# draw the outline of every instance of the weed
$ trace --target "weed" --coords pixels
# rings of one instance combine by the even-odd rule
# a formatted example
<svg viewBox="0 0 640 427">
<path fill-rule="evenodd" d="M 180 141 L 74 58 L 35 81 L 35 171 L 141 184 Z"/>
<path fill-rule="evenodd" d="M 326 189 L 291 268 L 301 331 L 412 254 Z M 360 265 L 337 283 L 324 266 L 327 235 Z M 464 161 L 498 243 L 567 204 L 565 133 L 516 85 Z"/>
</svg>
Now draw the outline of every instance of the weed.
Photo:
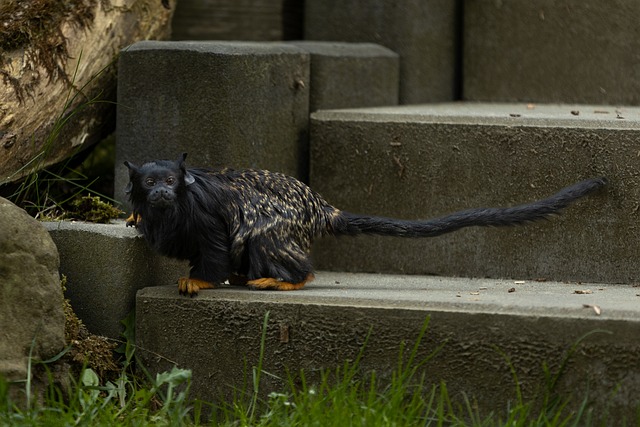
<svg viewBox="0 0 640 427">
<path fill-rule="evenodd" d="M 73 382 L 68 392 L 62 390 L 51 381 L 43 402 L 37 403 L 31 393 L 32 368 L 34 363 L 46 365 L 56 362 L 67 353 L 68 348 L 50 360 L 38 362 L 29 356 L 27 378 L 23 381 L 26 398 L 26 404 L 20 407 L 11 401 L 9 391 L 10 385 L 0 374 L 0 425 L 24 426 L 39 425 L 47 426 L 94 425 L 122 426 L 137 425 L 183 425 L 191 408 L 187 406 L 187 399 L 191 377 L 191 371 L 175 367 L 170 370 L 144 380 L 132 373 L 130 367 L 135 357 L 135 345 L 126 338 L 132 336 L 130 330 L 125 329 L 125 359 L 120 374 L 116 380 L 110 381 L 101 378 L 95 370 L 86 366 L 81 370 L 77 380 Z M 130 327 L 133 318 L 126 319 Z M 35 347 L 35 339 L 31 347 Z"/>
</svg>

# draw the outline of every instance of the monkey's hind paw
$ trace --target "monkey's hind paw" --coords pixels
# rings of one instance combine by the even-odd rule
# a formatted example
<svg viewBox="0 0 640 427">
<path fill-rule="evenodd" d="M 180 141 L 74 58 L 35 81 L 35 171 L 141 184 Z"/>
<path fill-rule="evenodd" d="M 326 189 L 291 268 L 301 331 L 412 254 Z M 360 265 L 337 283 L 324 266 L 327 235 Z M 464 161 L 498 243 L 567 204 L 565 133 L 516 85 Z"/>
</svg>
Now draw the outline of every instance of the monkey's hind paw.
<svg viewBox="0 0 640 427">
<path fill-rule="evenodd" d="M 183 295 L 194 296 L 198 294 L 199 290 L 204 289 L 211 289 L 217 287 L 212 283 L 208 282 L 198 279 L 191 278 L 187 278 L 183 277 L 178 280 L 178 289 L 180 294 Z"/>
<path fill-rule="evenodd" d="M 273 278 L 261 278 L 247 281 L 247 284 L 250 288 L 258 290 L 278 290 L 283 291 L 298 290 L 304 287 L 307 282 L 314 280 L 314 274 L 309 273 L 305 279 L 301 282 L 297 283 L 291 283 L 283 281 L 278 280 Z"/>
<path fill-rule="evenodd" d="M 130 227 L 131 226 L 136 227 L 140 224 L 141 220 L 141 216 L 135 213 L 132 213 L 126 220 L 126 227 Z"/>
</svg>

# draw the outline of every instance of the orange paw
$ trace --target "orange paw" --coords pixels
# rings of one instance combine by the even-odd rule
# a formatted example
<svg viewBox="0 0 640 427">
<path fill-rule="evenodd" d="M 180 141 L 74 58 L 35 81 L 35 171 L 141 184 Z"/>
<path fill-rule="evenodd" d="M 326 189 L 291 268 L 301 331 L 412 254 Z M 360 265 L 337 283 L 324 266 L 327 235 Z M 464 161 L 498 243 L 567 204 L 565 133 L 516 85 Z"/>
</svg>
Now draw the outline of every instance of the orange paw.
<svg viewBox="0 0 640 427">
<path fill-rule="evenodd" d="M 213 284 L 199 279 L 187 278 L 182 277 L 178 281 L 178 289 L 180 294 L 183 295 L 195 296 L 202 289 L 211 289 L 217 287 Z"/>
<path fill-rule="evenodd" d="M 247 281 L 247 285 L 255 289 L 262 290 L 281 290 L 279 291 L 297 290 L 301 289 L 308 282 L 314 280 L 314 274 L 309 273 L 307 277 L 302 282 L 296 283 L 291 283 L 282 281 L 272 278 L 261 278 Z"/>
<path fill-rule="evenodd" d="M 132 213 L 126 220 L 126 227 L 133 226 L 137 227 L 141 221 L 141 216 L 135 213 Z"/>
</svg>

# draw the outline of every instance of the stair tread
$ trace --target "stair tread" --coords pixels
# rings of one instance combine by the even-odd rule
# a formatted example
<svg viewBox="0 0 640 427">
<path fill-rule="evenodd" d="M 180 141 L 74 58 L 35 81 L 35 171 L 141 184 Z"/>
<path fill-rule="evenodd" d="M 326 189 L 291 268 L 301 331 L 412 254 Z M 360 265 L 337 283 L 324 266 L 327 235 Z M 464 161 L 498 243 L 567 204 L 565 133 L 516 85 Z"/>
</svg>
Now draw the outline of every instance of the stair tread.
<svg viewBox="0 0 640 427">
<path fill-rule="evenodd" d="M 562 127 L 567 126 L 593 128 L 640 128 L 640 107 L 627 106 L 621 107 L 606 105 L 550 104 L 506 103 L 449 102 L 445 103 L 407 105 L 348 109 L 324 110 L 313 113 L 312 118 L 316 120 L 352 120 L 385 122 L 410 121 L 430 123 L 446 123 L 508 125 L 532 125 L 546 127 Z"/>
<path fill-rule="evenodd" d="M 640 288 L 629 285 L 614 285 L 591 283 L 568 283 L 548 281 L 484 279 L 405 275 L 329 272 L 317 272 L 315 281 L 307 285 L 303 290 L 291 292 L 272 292 L 252 291 L 245 287 L 226 286 L 218 289 L 201 291 L 196 298 L 201 301 L 226 299 L 230 300 L 290 304 L 340 305 L 360 307 L 371 307 L 493 313 L 499 314 L 574 317 L 600 317 L 610 319 L 640 320 L 640 308 L 639 301 Z M 152 298 L 175 299 L 186 298 L 179 295 L 175 286 L 161 286 L 142 289 L 138 295 L 138 299 Z"/>
</svg>

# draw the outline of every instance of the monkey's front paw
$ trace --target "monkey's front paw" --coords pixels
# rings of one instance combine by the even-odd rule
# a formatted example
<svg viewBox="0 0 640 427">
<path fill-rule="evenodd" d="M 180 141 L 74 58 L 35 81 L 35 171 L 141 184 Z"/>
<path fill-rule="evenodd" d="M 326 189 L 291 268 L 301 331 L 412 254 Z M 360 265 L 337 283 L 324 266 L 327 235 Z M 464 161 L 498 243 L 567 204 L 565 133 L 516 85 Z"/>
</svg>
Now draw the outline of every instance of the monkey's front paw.
<svg viewBox="0 0 640 427">
<path fill-rule="evenodd" d="M 126 220 L 126 227 L 131 227 L 129 226 L 137 227 L 139 224 L 141 220 L 141 217 L 135 213 L 132 213 Z"/>
<path fill-rule="evenodd" d="M 198 294 L 199 290 L 204 289 L 211 289 L 217 287 L 212 283 L 208 282 L 198 279 L 191 278 L 187 278 L 183 277 L 178 280 L 178 289 L 180 294 L 183 295 L 194 296 Z"/>
</svg>

